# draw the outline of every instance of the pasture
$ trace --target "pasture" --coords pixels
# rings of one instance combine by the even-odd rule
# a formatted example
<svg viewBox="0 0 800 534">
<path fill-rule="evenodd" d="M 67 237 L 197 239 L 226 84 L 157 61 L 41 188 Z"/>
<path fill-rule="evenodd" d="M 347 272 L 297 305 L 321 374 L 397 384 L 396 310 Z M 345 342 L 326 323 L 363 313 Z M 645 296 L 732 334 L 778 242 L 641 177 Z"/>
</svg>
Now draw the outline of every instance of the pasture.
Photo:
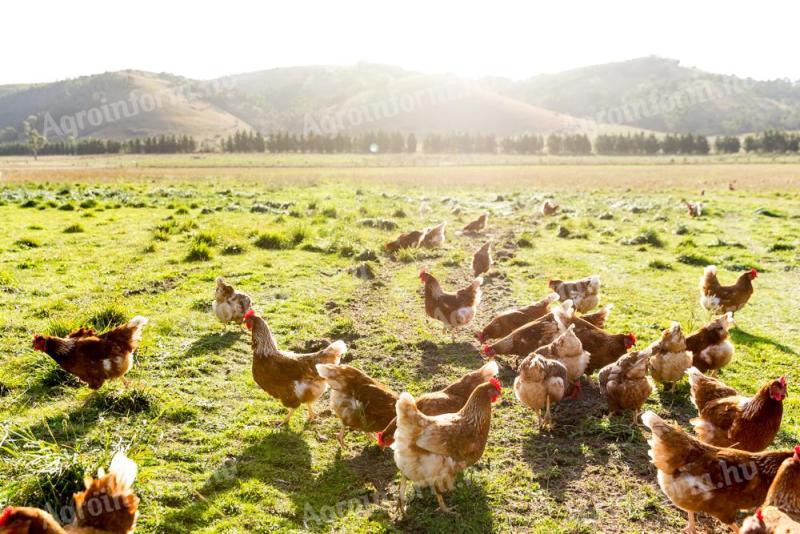
<svg viewBox="0 0 800 534">
<path fill-rule="evenodd" d="M 344 339 L 350 349 L 344 360 L 397 390 L 417 394 L 439 388 L 482 362 L 474 332 L 499 311 L 543 297 L 550 278 L 572 279 L 595 273 L 602 279 L 601 304 L 614 304 L 607 330 L 635 332 L 642 349 L 676 319 L 689 334 L 710 317 L 698 304 L 698 280 L 706 263 L 719 265 L 721 283 L 731 283 L 743 269 L 758 268 L 755 293 L 731 334 L 737 355 L 720 377 L 747 395 L 768 380 L 786 374 L 790 391 L 776 447 L 794 446 L 800 439 L 800 401 L 797 397 L 800 282 L 800 166 L 796 162 L 656 161 L 551 162 L 471 160 L 373 163 L 309 155 L 268 162 L 211 156 L 209 161 L 188 158 L 7 160 L 0 169 L 0 504 L 64 507 L 86 473 L 106 464 L 116 448 L 126 447 L 141 469 L 134 488 L 141 499 L 138 532 L 388 532 L 677 532 L 686 519 L 660 492 L 647 457 L 646 432 L 626 415 L 609 417 L 593 376 L 580 399 L 555 406 L 553 431 L 538 431 L 532 415 L 513 398 L 513 372 L 501 364 L 502 400 L 495 404 L 487 449 L 481 461 L 464 473 L 456 490 L 445 497 L 458 516 L 439 515 L 429 490 L 411 496 L 405 518 L 395 512 L 398 475 L 391 454 L 353 432 L 344 451 L 337 444 L 338 419 L 329 411 L 327 394 L 316 404 L 323 417 L 308 425 L 301 409 L 285 429 L 276 428 L 286 411 L 253 383 L 249 332 L 232 325 L 224 331 L 211 312 L 215 278 L 220 275 L 250 296 L 284 348 L 312 350 L 327 340 Z M 33 333 L 64 334 L 81 324 L 104 328 L 138 314 L 149 317 L 128 388 L 116 380 L 94 394 L 30 347 Z M 496 268 L 487 276 L 477 320 L 453 339 L 425 315 L 418 272 L 426 266 L 449 291 L 468 284 L 470 259 L 485 238 L 458 235 L 457 230 L 483 210 L 491 213 L 486 236 L 495 241 Z M 432 225 L 449 221 L 444 248 L 385 255 L 381 246 L 401 232 Z M 673 393 L 658 388 L 644 407 L 686 426 L 694 413 L 685 379 Z M 537 207 L 550 196 L 566 209 L 555 217 L 541 218 Z M 681 199 L 703 200 L 708 208 L 700 218 L 688 218 Z M 703 516 L 701 526 L 709 533 L 725 532 L 720 524 Z M 386 231 L 364 223 L 377 218 L 398 226 Z"/>
</svg>

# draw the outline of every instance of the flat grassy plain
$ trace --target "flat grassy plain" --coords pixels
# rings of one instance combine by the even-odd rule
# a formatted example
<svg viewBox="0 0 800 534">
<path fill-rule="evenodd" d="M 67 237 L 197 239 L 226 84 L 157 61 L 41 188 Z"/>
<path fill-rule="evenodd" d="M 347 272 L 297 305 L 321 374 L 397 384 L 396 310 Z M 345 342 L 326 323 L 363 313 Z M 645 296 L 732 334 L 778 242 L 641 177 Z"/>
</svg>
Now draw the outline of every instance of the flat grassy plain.
<svg viewBox="0 0 800 534">
<path fill-rule="evenodd" d="M 357 158 L 309 156 L 245 164 L 249 157 L 215 156 L 212 165 L 192 165 L 192 157 L 146 157 L 147 164 L 96 158 L 0 159 L 0 503 L 64 507 L 86 472 L 107 464 L 114 450 L 126 446 L 141 468 L 135 488 L 142 500 L 138 532 L 389 532 L 677 532 L 686 519 L 660 492 L 646 454 L 645 429 L 626 416 L 609 417 L 593 376 L 580 401 L 564 401 L 555 408 L 555 430 L 539 432 L 530 413 L 512 398 L 513 373 L 502 365 L 503 400 L 496 404 L 486 453 L 446 498 L 459 515 L 439 515 L 429 491 L 411 497 L 405 518 L 395 512 L 398 476 L 390 451 L 381 451 L 362 435 L 349 434 L 347 450 L 340 450 L 334 437 L 339 427 L 325 396 L 316 405 L 323 416 L 309 425 L 299 411 L 287 429 L 276 428 L 286 411 L 251 380 L 250 334 L 231 325 L 225 332 L 210 312 L 215 277 L 221 275 L 250 295 L 284 347 L 308 351 L 331 339 L 343 338 L 351 349 L 344 360 L 396 389 L 417 394 L 438 388 L 482 363 L 472 332 L 500 310 L 545 296 L 548 279 L 600 274 L 603 284 L 602 304 L 615 304 L 607 327 L 611 332 L 634 331 L 643 348 L 675 319 L 689 333 L 709 318 L 698 302 L 697 281 L 706 262 L 717 263 L 724 284 L 749 267 L 760 269 L 755 294 L 732 333 L 737 355 L 720 377 L 744 393 L 752 393 L 766 380 L 786 374 L 790 391 L 777 448 L 800 442 L 800 400 L 792 392 L 798 380 L 800 273 L 800 166 L 795 162 L 708 163 L 683 162 L 522 162 L 453 160 L 450 164 L 396 162 L 362 167 Z M 84 323 L 103 328 L 140 313 L 150 318 L 127 387 L 114 381 L 95 394 L 60 371 L 48 357 L 31 349 L 31 336 L 38 332 L 61 334 Z M 467 284 L 471 255 L 488 237 L 496 241 L 497 269 L 486 278 L 483 303 L 473 326 L 453 339 L 425 316 L 417 271 L 426 266 L 450 289 Z M 399 232 L 434 224 L 449 220 L 444 248 L 386 256 L 381 246 Z M 673 393 L 658 389 L 645 407 L 687 426 L 693 414 L 685 381 Z M 483 210 L 492 213 L 485 238 L 459 236 L 456 230 Z M 543 198 L 553 196 L 565 207 L 564 214 L 543 220 L 537 212 Z M 681 201 L 701 197 L 708 206 L 702 218 L 688 219 Z M 393 221 L 399 229 L 387 232 L 361 223 L 377 218 Z M 720 524 L 703 517 L 705 532 L 726 532 Z M 361 265 L 375 277 L 359 278 L 352 272 Z"/>
</svg>

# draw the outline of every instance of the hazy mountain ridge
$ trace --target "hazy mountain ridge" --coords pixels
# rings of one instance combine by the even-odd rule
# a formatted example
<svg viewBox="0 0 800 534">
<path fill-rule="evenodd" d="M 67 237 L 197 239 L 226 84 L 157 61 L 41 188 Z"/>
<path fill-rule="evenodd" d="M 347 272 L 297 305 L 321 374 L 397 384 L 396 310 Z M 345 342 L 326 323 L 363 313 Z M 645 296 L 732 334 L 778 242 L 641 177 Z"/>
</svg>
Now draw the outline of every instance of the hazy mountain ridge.
<svg viewBox="0 0 800 534">
<path fill-rule="evenodd" d="M 447 132 L 493 133 L 500 136 L 558 131 L 587 130 L 591 132 L 640 128 L 665 132 L 692 132 L 708 134 L 741 133 L 769 128 L 800 129 L 800 86 L 783 80 L 762 82 L 715 74 L 681 66 L 677 60 L 649 57 L 544 75 L 517 82 L 490 77 L 472 81 L 450 75 L 422 74 L 397 67 L 365 63 L 348 66 L 312 66 L 281 68 L 245 73 L 203 82 L 169 74 L 134 71 L 112 72 L 45 84 L 0 86 L 0 141 L 22 134 L 22 122 L 32 115 L 38 116 L 37 127 L 52 137 L 71 134 L 77 137 L 127 138 L 172 133 L 193 135 L 201 140 L 218 138 L 238 128 L 255 128 L 265 132 L 281 130 L 322 133 L 338 131 L 393 130 L 418 133 Z"/>
</svg>

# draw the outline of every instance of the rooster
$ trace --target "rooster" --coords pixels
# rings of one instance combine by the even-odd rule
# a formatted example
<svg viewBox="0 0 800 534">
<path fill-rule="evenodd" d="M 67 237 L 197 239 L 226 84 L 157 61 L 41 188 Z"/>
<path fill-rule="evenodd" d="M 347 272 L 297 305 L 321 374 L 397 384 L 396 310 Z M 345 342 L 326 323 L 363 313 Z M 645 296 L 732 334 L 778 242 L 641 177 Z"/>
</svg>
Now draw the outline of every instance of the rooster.
<svg viewBox="0 0 800 534">
<path fill-rule="evenodd" d="M 491 241 L 489 241 L 474 253 L 472 262 L 473 276 L 476 277 L 489 272 L 489 271 L 493 265 L 493 260 L 491 254 Z"/>
<path fill-rule="evenodd" d="M 74 510 L 76 518 L 72 523 L 63 527 L 46 511 L 34 508 L 18 507 L 7 507 L 0 517 L 0 534 L 35 534 L 39 533 L 66 534 L 129 534 L 134 532 L 138 514 L 139 499 L 133 492 L 132 488 L 137 472 L 137 465 L 122 452 L 117 452 L 113 458 L 107 475 L 101 467 L 94 481 L 90 476 L 85 479 L 85 490 L 74 495 Z"/>
<path fill-rule="evenodd" d="M 537 349 L 554 341 L 559 334 L 566 330 L 568 318 L 573 315 L 572 301 L 567 300 L 558 308 L 537 320 L 523 325 L 502 338 L 490 344 L 484 344 L 481 351 L 486 357 L 493 358 L 499 354 L 514 355 L 521 357 L 526 356 Z"/>
<path fill-rule="evenodd" d="M 691 388 L 691 399 L 698 412 L 698 417 L 690 421 L 701 441 L 720 447 L 730 447 L 745 451 L 756 452 L 763 450 L 770 445 L 780 428 L 783 412 L 783 401 L 786 397 L 787 391 L 786 379 L 782 377 L 762 386 L 755 396 L 751 398 L 740 396 L 734 389 L 727 386 L 720 381 L 704 375 L 696 368 L 692 368 L 687 371 Z"/>
<path fill-rule="evenodd" d="M 384 429 L 395 417 L 395 404 L 399 395 L 386 386 L 375 380 L 356 368 L 346 365 L 324 364 L 316 364 L 317 374 L 326 379 L 332 391 L 330 400 L 332 411 L 341 419 L 342 427 L 337 438 L 341 447 L 345 448 L 344 438 L 348 429 L 360 430 L 366 433 L 372 433 Z"/>
<path fill-rule="evenodd" d="M 393 241 L 387 243 L 383 246 L 387 251 L 392 252 L 407 248 L 418 248 L 424 236 L 422 232 L 414 230 L 400 235 L 398 238 Z"/>
<path fill-rule="evenodd" d="M 241 325 L 245 314 L 251 307 L 251 299 L 247 294 L 237 291 L 230 285 L 226 283 L 222 277 L 217 277 L 216 282 L 215 300 L 212 305 L 214 313 L 221 323 L 225 326 L 231 322 L 235 322 Z"/>
<path fill-rule="evenodd" d="M 560 361 L 567 370 L 567 379 L 572 386 L 572 390 L 571 399 L 578 399 L 581 389 L 580 377 L 584 374 L 591 358 L 590 354 L 584 350 L 579 338 L 575 335 L 574 331 L 575 325 L 571 324 L 567 329 L 556 338 L 553 342 L 537 349 L 534 354 L 542 356 L 546 358 Z"/>
<path fill-rule="evenodd" d="M 653 351 L 649 364 L 651 377 L 657 382 L 664 384 L 671 384 L 673 389 L 675 383 L 682 379 L 686 371 L 692 364 L 692 354 L 686 351 L 686 340 L 678 322 L 673 322 L 669 329 L 664 330 L 661 340 L 652 345 Z"/>
<path fill-rule="evenodd" d="M 255 314 L 254 310 L 249 310 L 245 315 L 244 321 L 247 327 L 252 333 L 252 345 L 253 355 L 252 374 L 255 381 L 264 391 L 281 402 L 289 411 L 280 425 L 287 424 L 296 409 L 302 404 L 306 404 L 308 411 L 308 420 L 313 421 L 315 417 L 312 404 L 328 389 L 327 381 L 317 373 L 316 364 L 338 364 L 341 358 L 347 352 L 347 345 L 340 339 L 319 352 L 306 354 L 297 354 L 287 351 L 281 351 L 269 327 L 263 319 Z"/>
<path fill-rule="evenodd" d="M 534 410 L 538 419 L 540 428 L 552 426 L 551 411 L 551 404 L 561 401 L 564 396 L 569 379 L 567 369 L 562 362 L 544 357 L 534 352 L 521 361 L 519 368 L 519 374 L 514 381 L 514 393 L 519 402 Z M 546 410 L 544 415 L 540 414 L 542 409 Z"/>
<path fill-rule="evenodd" d="M 765 502 L 755 515 L 744 522 L 741 534 L 800 534 L 800 490 L 800 446 L 795 446 L 793 457 L 784 460 L 768 492 Z"/>
<path fill-rule="evenodd" d="M 717 266 L 710 265 L 705 268 L 704 274 L 700 279 L 700 304 L 709 311 L 723 313 L 729 312 L 734 313 L 745 307 L 753 292 L 752 281 L 758 276 L 755 268 L 740 275 L 735 284 L 730 286 L 721 286 L 717 278 Z"/>
<path fill-rule="evenodd" d="M 491 360 L 480 368 L 466 374 L 459 379 L 442 390 L 422 395 L 416 399 L 417 408 L 424 414 L 431 416 L 458 412 L 465 404 L 476 387 L 487 382 L 498 374 L 499 370 L 496 360 Z M 397 426 L 396 417 L 376 436 L 379 446 L 386 447 L 393 443 Z"/>
<path fill-rule="evenodd" d="M 556 203 L 549 200 L 545 200 L 542 204 L 540 209 L 542 216 L 550 216 L 556 214 L 560 206 Z"/>
<path fill-rule="evenodd" d="M 494 317 L 481 331 L 476 334 L 476 338 L 483 344 L 489 339 L 498 339 L 504 337 L 516 329 L 528 323 L 536 320 L 546 315 L 550 312 L 550 304 L 560 299 L 558 293 L 552 293 L 540 301 L 525 307 L 513 309 L 501 313 Z"/>
<path fill-rule="evenodd" d="M 473 319 L 481 299 L 481 287 L 483 279 L 479 277 L 474 279 L 471 284 L 455 293 L 447 293 L 443 291 L 437 279 L 424 269 L 419 272 L 420 281 L 424 284 L 424 296 L 426 315 L 442 322 L 446 332 L 448 327 L 454 329 L 466 325 Z"/>
<path fill-rule="evenodd" d="M 686 338 L 687 349 L 692 353 L 692 364 L 702 372 L 717 371 L 730 363 L 734 353 L 734 347 L 730 341 L 728 331 L 733 322 L 733 314 L 729 312 L 724 315 L 712 321 L 695 333 Z"/>
<path fill-rule="evenodd" d="M 444 233 L 446 222 L 443 222 L 437 226 L 430 228 L 426 228 L 423 234 L 424 234 L 419 245 L 425 248 L 437 248 L 443 246 L 445 239 L 445 233 Z"/>
<path fill-rule="evenodd" d="M 620 410 L 633 410 L 633 421 L 637 424 L 639 411 L 652 392 L 652 386 L 647 376 L 648 363 L 652 353 L 652 347 L 647 349 L 627 354 L 600 370 L 598 377 L 601 391 L 607 400 L 610 414 L 615 413 Z"/>
<path fill-rule="evenodd" d="M 467 224 L 461 231 L 466 234 L 482 232 L 486 227 L 488 221 L 489 213 L 484 213 L 475 220 Z"/>
<path fill-rule="evenodd" d="M 491 406 L 501 395 L 501 385 L 495 377 L 484 383 L 475 388 L 464 406 L 458 412 L 429 417 L 421 412 L 410 394 L 406 392 L 401 394 L 396 404 L 397 426 L 394 446 L 394 459 L 401 473 L 399 493 L 399 509 L 405 512 L 405 494 L 406 478 L 419 487 L 430 486 L 436 496 L 441 512 L 453 512 L 445 504 L 442 493 L 453 489 L 457 474 L 479 460 L 483 453 L 489 433 L 491 417 Z"/>
<path fill-rule="evenodd" d="M 738 511 L 751 509 L 762 504 L 782 462 L 793 455 L 793 451 L 774 451 L 755 453 L 708 445 L 688 435 L 679 426 L 667 424 L 653 412 L 649 411 L 642 415 L 642 421 L 651 431 L 649 456 L 658 470 L 658 483 L 665 495 L 678 507 L 688 513 L 688 526 L 685 532 L 695 533 L 695 513 L 702 512 L 712 515 L 731 528 L 732 532 L 739 532 L 735 522 Z"/>
<path fill-rule="evenodd" d="M 141 336 L 141 329 L 149 320 L 142 316 L 137 316 L 128 322 L 102 334 L 97 334 L 95 330 L 83 327 L 73 332 L 66 338 L 38 335 L 33 337 L 33 349 L 47 353 L 61 368 L 77 377 L 94 390 L 99 389 L 105 381 L 120 378 L 127 386 L 128 382 L 124 377 L 133 365 L 133 353 L 137 349 Z"/>
<path fill-rule="evenodd" d="M 599 302 L 600 283 L 600 279 L 598 275 L 593 275 L 580 280 L 574 281 L 550 280 L 548 285 L 551 290 L 559 294 L 562 301 L 569 299 L 573 301 L 576 311 L 581 313 L 585 313 L 597 306 Z"/>
</svg>

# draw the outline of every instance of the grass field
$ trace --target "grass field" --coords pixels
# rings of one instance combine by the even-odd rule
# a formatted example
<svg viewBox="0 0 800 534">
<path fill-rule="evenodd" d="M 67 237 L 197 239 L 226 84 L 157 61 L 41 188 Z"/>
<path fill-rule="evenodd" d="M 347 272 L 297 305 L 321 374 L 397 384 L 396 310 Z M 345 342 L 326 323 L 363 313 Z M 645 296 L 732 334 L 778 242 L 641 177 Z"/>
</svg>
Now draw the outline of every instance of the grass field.
<svg viewBox="0 0 800 534">
<path fill-rule="evenodd" d="M 580 401 L 564 401 L 555 408 L 555 430 L 538 432 L 532 414 L 513 399 L 511 371 L 500 373 L 505 395 L 495 407 L 486 453 L 445 499 L 459 511 L 455 517 L 435 513 L 436 501 L 428 491 L 412 497 L 405 518 L 395 513 L 398 475 L 391 454 L 352 432 L 344 451 L 335 443 L 338 421 L 327 408 L 328 394 L 316 404 L 323 416 L 309 425 L 298 412 L 287 430 L 276 428 L 286 411 L 252 381 L 249 333 L 231 326 L 225 333 L 210 311 L 215 277 L 221 275 L 250 295 L 284 347 L 302 351 L 341 337 L 351 349 L 345 360 L 399 391 L 416 394 L 438 388 L 482 363 L 470 328 L 454 340 L 425 316 L 417 271 L 426 266 L 449 288 L 466 285 L 471 254 L 484 241 L 454 232 L 483 209 L 491 213 L 489 233 L 504 257 L 484 284 L 484 300 L 473 326 L 483 325 L 497 311 L 544 296 L 549 277 L 571 278 L 597 273 L 603 281 L 602 303 L 615 304 L 607 329 L 635 332 L 643 348 L 675 319 L 689 332 L 709 318 L 698 304 L 697 282 L 705 263 L 717 263 L 723 283 L 749 267 L 760 269 L 755 294 L 731 335 L 738 352 L 721 378 L 747 394 L 769 379 L 786 374 L 790 391 L 777 447 L 800 441 L 800 402 L 794 392 L 800 338 L 796 308 L 800 297 L 800 165 L 794 163 L 712 164 L 571 164 L 544 166 L 483 162 L 442 167 L 401 165 L 367 169 L 316 159 L 311 167 L 238 166 L 233 158 L 210 167 L 171 165 L 169 158 L 144 167 L 60 158 L 40 162 L 0 161 L 0 287 L 0 504 L 67 506 L 84 473 L 106 464 L 115 449 L 126 446 L 141 469 L 135 488 L 142 501 L 138 532 L 266 532 L 270 531 L 415 532 L 677 532 L 686 519 L 660 492 L 647 457 L 644 429 L 625 416 L 609 417 L 593 376 Z M 83 323 L 101 328 L 138 314 L 150 317 L 127 390 L 121 382 L 108 383 L 96 394 L 58 370 L 49 357 L 30 348 L 36 332 L 62 334 Z M 380 249 L 398 232 L 443 221 L 450 221 L 443 249 L 388 257 Z M 685 381 L 673 394 L 657 390 L 645 407 L 687 426 L 693 414 Z M 564 215 L 543 220 L 536 213 L 543 197 L 553 195 L 566 207 Z M 707 212 L 694 221 L 687 218 L 680 199 L 696 199 L 704 187 Z M 399 230 L 377 230 L 360 224 L 369 217 L 392 220 Z M 357 278 L 351 270 L 365 263 L 375 278 Z M 725 532 L 721 525 L 703 517 L 705 532 Z"/>
</svg>

